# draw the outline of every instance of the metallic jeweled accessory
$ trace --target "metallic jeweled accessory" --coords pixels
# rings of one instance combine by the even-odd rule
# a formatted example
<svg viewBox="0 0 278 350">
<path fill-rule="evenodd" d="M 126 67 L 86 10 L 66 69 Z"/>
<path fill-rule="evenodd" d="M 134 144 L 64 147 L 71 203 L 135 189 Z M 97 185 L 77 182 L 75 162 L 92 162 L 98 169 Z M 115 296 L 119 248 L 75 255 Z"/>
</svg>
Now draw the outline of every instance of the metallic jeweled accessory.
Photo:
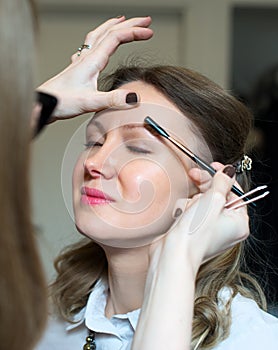
<svg viewBox="0 0 278 350">
<path fill-rule="evenodd" d="M 83 49 L 91 49 L 92 47 L 92 45 L 88 44 L 85 44 L 81 45 L 78 49 L 77 57 L 78 56 L 80 56 Z"/>
<path fill-rule="evenodd" d="M 226 203 L 225 208 L 229 209 L 230 210 L 239 208 L 247 204 L 252 203 L 253 203 L 258 200 L 263 198 L 269 194 L 268 190 L 265 191 L 267 188 L 266 184 L 255 188 L 248 192 Z M 252 159 L 246 155 L 244 155 L 242 159 L 233 165 L 235 167 L 236 171 L 237 174 L 241 174 L 246 171 L 250 171 L 252 168 Z M 256 196 L 252 198 L 251 197 L 252 194 L 256 194 Z M 242 202 L 242 199 L 246 201 Z M 248 198 L 248 200 L 245 199 Z"/>
<path fill-rule="evenodd" d="M 91 330 L 89 330 L 89 334 L 86 338 L 86 342 L 84 346 L 83 345 L 83 350 L 94 350 L 96 349 L 95 338 L 95 332 Z"/>
<path fill-rule="evenodd" d="M 246 155 L 245 154 L 241 160 L 234 164 L 234 166 L 236 169 L 236 173 L 239 174 L 244 172 L 245 171 L 250 171 L 252 168 L 252 159 Z"/>
</svg>

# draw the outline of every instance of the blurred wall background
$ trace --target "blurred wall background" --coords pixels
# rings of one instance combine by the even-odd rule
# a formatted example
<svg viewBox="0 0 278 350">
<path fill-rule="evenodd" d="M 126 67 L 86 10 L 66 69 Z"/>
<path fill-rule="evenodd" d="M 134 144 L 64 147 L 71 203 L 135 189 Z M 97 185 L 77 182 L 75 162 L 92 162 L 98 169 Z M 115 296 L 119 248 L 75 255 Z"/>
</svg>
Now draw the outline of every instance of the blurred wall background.
<svg viewBox="0 0 278 350">
<path fill-rule="evenodd" d="M 154 36 L 150 41 L 122 46 L 113 57 L 107 70 L 124 61 L 131 55 L 140 55 L 151 61 L 183 65 L 197 70 L 206 75 L 224 87 L 231 90 L 238 95 L 248 97 L 257 78 L 268 66 L 278 61 L 278 0 L 172 0 L 166 3 L 160 0 L 40 0 L 39 5 L 41 26 L 39 36 L 38 63 L 38 84 L 58 72 L 68 64 L 71 56 L 84 41 L 84 34 L 105 20 L 118 15 L 137 16 L 151 15 L 153 19 Z M 50 280 L 54 273 L 52 262 L 62 247 L 80 238 L 63 199 L 70 199 L 70 190 L 71 166 L 63 165 L 63 159 L 67 159 L 69 151 L 75 141 L 71 141 L 76 129 L 87 120 L 89 116 L 84 116 L 65 122 L 58 122 L 48 128 L 33 144 L 33 173 L 34 221 L 38 232 L 39 244 L 47 275 Z M 65 187 L 62 182 L 68 182 Z"/>
</svg>

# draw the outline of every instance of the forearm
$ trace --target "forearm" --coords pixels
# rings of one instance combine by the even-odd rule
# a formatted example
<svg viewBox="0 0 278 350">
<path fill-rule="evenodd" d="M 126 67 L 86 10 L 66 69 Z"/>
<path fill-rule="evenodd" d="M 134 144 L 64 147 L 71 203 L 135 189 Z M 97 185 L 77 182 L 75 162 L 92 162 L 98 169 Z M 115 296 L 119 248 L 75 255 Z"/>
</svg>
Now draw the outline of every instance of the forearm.
<svg viewBox="0 0 278 350">
<path fill-rule="evenodd" d="M 132 350 L 162 350 L 166 349 L 181 350 L 190 350 L 194 304 L 195 282 L 198 271 L 202 263 L 226 250 L 239 241 L 245 239 L 248 235 L 249 230 L 248 223 L 248 217 L 245 207 L 235 211 L 226 210 L 227 196 L 234 182 L 234 177 L 227 176 L 224 171 L 219 170 L 213 178 L 211 187 L 203 194 L 191 200 L 184 214 L 179 221 L 161 240 L 154 243 L 150 249 L 151 261 L 146 282 L 145 295 L 141 313 L 134 340 Z M 198 214 L 195 213 L 198 208 Z"/>
<path fill-rule="evenodd" d="M 187 260 L 183 252 L 172 251 L 172 253 L 164 251 L 161 255 L 158 269 L 150 270 L 147 280 L 144 301 L 138 325 L 136 331 L 133 343 L 132 350 L 153 350 L 157 349 L 162 350 L 166 349 L 181 350 L 186 350 L 190 348 L 194 302 L 195 278 L 196 274 Z"/>
</svg>

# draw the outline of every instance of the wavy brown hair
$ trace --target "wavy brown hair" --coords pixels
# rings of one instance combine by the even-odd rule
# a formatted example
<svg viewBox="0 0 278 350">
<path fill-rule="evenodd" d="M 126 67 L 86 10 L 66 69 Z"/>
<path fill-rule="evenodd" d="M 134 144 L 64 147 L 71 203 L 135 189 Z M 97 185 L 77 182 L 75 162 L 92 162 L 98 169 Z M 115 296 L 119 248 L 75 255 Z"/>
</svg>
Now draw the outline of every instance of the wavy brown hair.
<svg viewBox="0 0 278 350">
<path fill-rule="evenodd" d="M 207 78 L 193 71 L 182 67 L 166 66 L 160 66 L 142 67 L 134 65 L 126 67 L 121 67 L 104 79 L 104 90 L 108 91 L 118 88 L 124 84 L 135 81 L 141 81 L 154 87 L 179 108 L 182 113 L 193 122 L 206 141 L 214 161 L 218 161 L 224 164 L 233 164 L 240 160 L 245 153 L 246 142 L 252 123 L 252 116 L 247 108 L 243 104 Z M 213 259 L 201 266 L 196 281 L 196 289 L 192 339 L 192 348 L 210 349 L 228 336 L 231 318 L 230 313 L 230 304 L 235 294 L 239 292 L 245 296 L 255 299 L 261 306 L 265 307 L 265 301 L 263 293 L 255 279 L 240 270 L 244 259 L 242 242 L 226 252 Z M 52 287 L 53 298 L 62 316 L 67 320 L 71 320 L 73 315 L 85 306 L 88 296 L 99 276 L 106 272 L 106 263 L 105 254 L 96 243 L 86 240 L 68 249 L 58 257 L 55 263 L 58 274 L 57 278 Z M 225 308 L 219 308 L 219 291 L 224 287 L 230 287 L 232 294 Z M 245 173 L 236 178 L 245 191 L 248 187 L 250 181 Z"/>
<path fill-rule="evenodd" d="M 14 349 L 28 350 L 32 349 L 41 334 L 47 315 L 46 302 L 47 298 L 44 278 L 38 254 L 31 220 L 30 181 L 29 171 L 31 131 L 30 124 L 34 93 L 34 83 L 33 78 L 35 43 L 35 31 L 36 21 L 33 2 L 26 0 L 0 0 L 0 45 L 1 49 L 0 66 L 0 160 L 1 167 L 0 180 L 0 250 L 0 345 L 1 349 Z"/>
</svg>

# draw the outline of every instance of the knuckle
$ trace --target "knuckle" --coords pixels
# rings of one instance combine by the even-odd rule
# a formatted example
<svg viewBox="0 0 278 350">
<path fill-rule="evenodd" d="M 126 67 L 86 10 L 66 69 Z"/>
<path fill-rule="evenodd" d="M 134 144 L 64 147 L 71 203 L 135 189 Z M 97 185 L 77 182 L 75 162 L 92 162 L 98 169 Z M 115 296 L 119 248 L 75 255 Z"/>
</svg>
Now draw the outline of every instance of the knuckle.
<svg viewBox="0 0 278 350">
<path fill-rule="evenodd" d="M 113 17 L 109 19 L 105 22 L 108 24 L 113 24 L 116 22 L 114 21 L 118 21 L 116 20 L 118 19 Z"/>
<path fill-rule="evenodd" d="M 107 103 L 108 107 L 113 107 L 115 104 L 115 93 L 110 93 L 112 94 L 108 94 L 107 99 Z"/>
<path fill-rule="evenodd" d="M 119 31 L 115 29 L 111 29 L 109 32 L 109 37 L 113 40 L 118 42 L 119 40 Z"/>
<path fill-rule="evenodd" d="M 78 56 L 77 57 L 77 53 L 75 53 L 71 55 L 71 61 L 72 63 L 75 62 Z"/>
<path fill-rule="evenodd" d="M 89 43 L 91 40 L 94 34 L 94 31 L 89 31 L 91 32 L 88 32 L 85 38 L 85 39 L 84 43 Z"/>
</svg>

